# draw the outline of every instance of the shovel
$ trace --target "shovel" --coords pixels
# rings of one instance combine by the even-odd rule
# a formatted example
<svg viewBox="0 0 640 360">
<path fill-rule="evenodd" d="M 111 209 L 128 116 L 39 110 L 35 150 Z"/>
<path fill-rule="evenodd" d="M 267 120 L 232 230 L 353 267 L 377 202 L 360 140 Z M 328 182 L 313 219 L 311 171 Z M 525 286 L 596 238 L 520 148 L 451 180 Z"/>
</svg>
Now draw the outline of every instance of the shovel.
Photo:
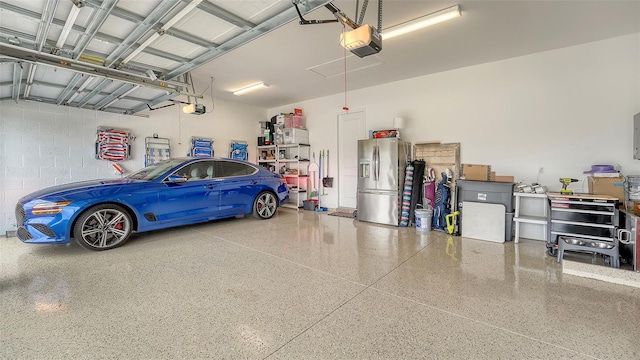
<svg viewBox="0 0 640 360">
<path fill-rule="evenodd" d="M 329 177 L 329 151 L 327 148 L 326 153 L 326 171 L 325 175 L 327 175 L 322 179 L 323 185 L 323 186 L 328 188 L 332 188 L 333 184 L 333 177 Z"/>
</svg>

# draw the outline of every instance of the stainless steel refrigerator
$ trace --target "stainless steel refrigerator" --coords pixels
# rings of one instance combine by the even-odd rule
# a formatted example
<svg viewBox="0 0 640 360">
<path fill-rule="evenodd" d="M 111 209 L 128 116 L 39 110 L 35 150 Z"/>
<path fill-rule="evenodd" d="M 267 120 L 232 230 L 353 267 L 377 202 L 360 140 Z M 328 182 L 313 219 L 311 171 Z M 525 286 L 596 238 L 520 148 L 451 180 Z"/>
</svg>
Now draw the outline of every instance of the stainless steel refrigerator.
<svg viewBox="0 0 640 360">
<path fill-rule="evenodd" d="M 378 139 L 358 140 L 358 178 L 357 201 L 357 219 L 363 221 L 398 226 L 399 222 L 406 164 L 410 159 L 410 144 L 397 138 L 384 138 Z"/>
</svg>

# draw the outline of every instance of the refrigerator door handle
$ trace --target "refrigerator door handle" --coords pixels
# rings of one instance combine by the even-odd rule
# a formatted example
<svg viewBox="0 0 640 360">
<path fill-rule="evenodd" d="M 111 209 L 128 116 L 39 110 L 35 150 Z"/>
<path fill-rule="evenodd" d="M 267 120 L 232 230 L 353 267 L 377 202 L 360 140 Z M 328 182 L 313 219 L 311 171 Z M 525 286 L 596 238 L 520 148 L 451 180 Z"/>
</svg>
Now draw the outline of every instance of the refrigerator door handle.
<svg viewBox="0 0 640 360">
<path fill-rule="evenodd" d="M 375 179 L 373 180 L 378 181 L 379 179 L 379 165 L 380 161 L 379 156 L 380 155 L 378 146 L 374 146 L 374 157 L 375 161 L 374 165 Z"/>
</svg>

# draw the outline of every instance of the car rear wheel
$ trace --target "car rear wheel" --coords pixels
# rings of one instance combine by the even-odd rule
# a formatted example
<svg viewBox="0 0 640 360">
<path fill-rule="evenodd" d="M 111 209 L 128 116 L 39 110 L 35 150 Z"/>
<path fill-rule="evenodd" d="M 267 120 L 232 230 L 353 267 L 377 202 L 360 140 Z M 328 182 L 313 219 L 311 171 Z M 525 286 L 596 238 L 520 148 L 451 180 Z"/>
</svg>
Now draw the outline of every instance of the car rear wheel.
<svg viewBox="0 0 640 360">
<path fill-rule="evenodd" d="M 269 219 L 274 216 L 277 209 L 277 205 L 278 203 L 276 197 L 273 193 L 265 191 L 259 194 L 254 201 L 253 212 L 254 216 L 260 219 Z"/>
<path fill-rule="evenodd" d="M 112 204 L 104 204 L 92 207 L 83 213 L 78 219 L 74 227 L 74 236 L 79 245 L 87 249 L 96 251 L 112 249 L 123 244 L 129 237 L 132 231 L 132 221 L 130 216 L 126 210 L 120 206 Z"/>
</svg>

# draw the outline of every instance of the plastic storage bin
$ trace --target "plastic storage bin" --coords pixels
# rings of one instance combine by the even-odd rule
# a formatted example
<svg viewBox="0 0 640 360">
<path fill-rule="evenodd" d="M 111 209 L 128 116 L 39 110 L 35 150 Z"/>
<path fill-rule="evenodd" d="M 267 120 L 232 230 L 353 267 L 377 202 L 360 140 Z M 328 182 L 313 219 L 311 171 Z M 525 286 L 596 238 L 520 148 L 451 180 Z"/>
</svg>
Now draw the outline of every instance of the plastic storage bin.
<svg viewBox="0 0 640 360">
<path fill-rule="evenodd" d="M 303 202 L 303 206 L 304 210 L 314 211 L 316 209 L 318 202 L 318 200 L 314 199 L 310 199 L 308 200 L 304 200 Z"/>
<path fill-rule="evenodd" d="M 285 128 L 283 132 L 284 132 L 284 144 L 309 144 L 309 134 L 308 130 L 293 128 Z"/>
<path fill-rule="evenodd" d="M 284 127 L 287 128 L 293 128 L 306 129 L 306 118 L 303 116 L 290 115 L 292 116 L 285 117 L 284 120 Z"/>
<path fill-rule="evenodd" d="M 513 232 L 514 202 L 513 191 L 514 187 L 514 183 L 508 183 L 484 181 L 460 180 L 456 180 L 456 201 L 457 209 L 461 210 L 461 218 L 465 215 L 461 204 L 465 201 L 472 202 L 480 202 L 498 204 L 503 204 L 506 210 L 505 219 L 505 241 L 511 241 Z"/>
</svg>

